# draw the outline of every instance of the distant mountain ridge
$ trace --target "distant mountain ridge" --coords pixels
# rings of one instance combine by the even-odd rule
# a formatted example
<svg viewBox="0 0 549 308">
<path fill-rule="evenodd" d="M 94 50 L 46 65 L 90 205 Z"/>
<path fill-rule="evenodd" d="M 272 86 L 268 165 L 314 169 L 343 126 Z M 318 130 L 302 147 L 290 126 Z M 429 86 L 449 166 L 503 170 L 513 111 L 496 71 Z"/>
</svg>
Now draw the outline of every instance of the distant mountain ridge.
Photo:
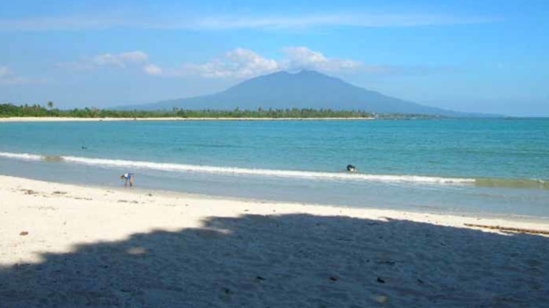
<svg viewBox="0 0 549 308">
<path fill-rule="evenodd" d="M 242 82 L 224 91 L 209 95 L 162 101 L 157 103 L 123 107 L 123 109 L 156 110 L 169 110 L 176 108 L 191 110 L 209 109 L 224 110 L 242 109 L 255 110 L 259 108 L 268 109 L 306 108 L 319 109 L 348 110 L 358 110 L 382 114 L 391 113 L 414 114 L 449 116 L 463 116 L 472 115 L 422 105 L 391 97 L 350 84 L 338 78 L 333 77 L 314 71 L 304 70 L 298 73 L 291 73 L 283 71 L 257 77 Z"/>
</svg>

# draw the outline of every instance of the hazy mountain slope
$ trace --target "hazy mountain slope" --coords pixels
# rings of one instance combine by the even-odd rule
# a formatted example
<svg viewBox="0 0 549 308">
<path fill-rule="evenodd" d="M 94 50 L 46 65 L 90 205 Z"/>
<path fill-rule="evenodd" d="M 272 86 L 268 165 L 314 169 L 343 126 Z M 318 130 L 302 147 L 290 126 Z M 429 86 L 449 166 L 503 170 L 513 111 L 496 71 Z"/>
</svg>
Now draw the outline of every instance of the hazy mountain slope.
<svg viewBox="0 0 549 308">
<path fill-rule="evenodd" d="M 425 106 L 395 98 L 352 85 L 338 78 L 331 77 L 314 71 L 305 70 L 298 73 L 279 72 L 253 78 L 245 81 L 222 92 L 210 95 L 163 101 L 152 104 L 124 107 L 124 109 L 134 109 L 155 110 L 179 108 L 184 109 L 218 109 L 229 110 L 237 108 L 246 109 L 271 108 L 275 109 L 296 108 L 311 108 L 318 109 L 322 108 L 340 110 L 361 110 L 379 113 L 400 113 L 457 116 L 464 114 L 451 111 Z"/>
</svg>

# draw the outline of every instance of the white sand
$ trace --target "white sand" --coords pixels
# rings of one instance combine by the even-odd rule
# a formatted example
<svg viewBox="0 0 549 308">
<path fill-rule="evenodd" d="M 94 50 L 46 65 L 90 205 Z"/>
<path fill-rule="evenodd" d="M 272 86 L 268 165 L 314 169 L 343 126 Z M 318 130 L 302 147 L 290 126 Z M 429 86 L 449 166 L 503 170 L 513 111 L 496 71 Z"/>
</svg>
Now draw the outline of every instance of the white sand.
<svg viewBox="0 0 549 308">
<path fill-rule="evenodd" d="M 362 307 L 381 306 L 400 307 L 543 306 L 549 302 L 549 237 L 520 234 L 505 234 L 465 228 L 463 224 L 468 223 L 549 230 L 549 224 L 466 217 L 411 213 L 385 210 L 353 209 L 321 206 L 238 201 L 141 191 L 130 189 L 113 191 L 108 189 L 81 187 L 0 176 L 0 307 L 325 307 Z"/>
<path fill-rule="evenodd" d="M 336 120 L 373 120 L 374 118 L 353 117 L 345 118 L 184 118 L 170 117 L 148 118 L 88 118 L 62 117 L 8 117 L 4 118 L 0 117 L 0 123 L 5 122 L 89 122 L 112 121 L 305 121 L 309 120 L 314 121 L 327 120 L 325 121 Z"/>
</svg>

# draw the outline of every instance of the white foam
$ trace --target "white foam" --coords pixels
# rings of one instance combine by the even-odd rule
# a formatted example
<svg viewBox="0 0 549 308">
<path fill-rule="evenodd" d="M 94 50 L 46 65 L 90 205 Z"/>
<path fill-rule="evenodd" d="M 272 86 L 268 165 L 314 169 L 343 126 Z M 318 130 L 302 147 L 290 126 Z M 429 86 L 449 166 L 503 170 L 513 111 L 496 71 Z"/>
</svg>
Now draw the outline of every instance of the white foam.
<svg viewBox="0 0 549 308">
<path fill-rule="evenodd" d="M 67 162 L 82 163 L 82 164 L 138 168 L 156 170 L 182 172 L 193 172 L 244 175 L 271 176 L 290 178 L 327 179 L 370 181 L 403 182 L 408 182 L 450 184 L 474 183 L 475 179 L 450 178 L 403 175 L 379 175 L 350 173 L 320 172 L 264 169 L 254 169 L 230 167 L 224 167 L 204 166 L 180 164 L 149 162 L 87 158 L 67 156 L 62 158 Z"/>
<path fill-rule="evenodd" d="M 242 175 L 308 179 L 327 180 L 367 181 L 388 182 L 399 182 L 420 183 L 443 184 L 461 184 L 474 183 L 475 179 L 437 177 L 406 175 L 383 175 L 337 172 L 323 172 L 261 169 L 255 169 L 231 167 L 221 167 L 166 163 L 161 163 L 142 161 L 136 161 L 105 159 L 91 158 L 68 156 L 61 156 L 64 162 L 101 166 L 156 170 L 174 172 L 190 172 L 219 174 Z M 26 154 L 4 153 L 0 152 L 0 157 L 30 160 L 40 160 L 44 158 L 38 155 Z"/>
<path fill-rule="evenodd" d="M 15 159 L 29 160 L 38 161 L 42 159 L 42 156 L 38 155 L 23 153 L 14 153 L 0 152 L 0 157 L 10 158 Z"/>
</svg>

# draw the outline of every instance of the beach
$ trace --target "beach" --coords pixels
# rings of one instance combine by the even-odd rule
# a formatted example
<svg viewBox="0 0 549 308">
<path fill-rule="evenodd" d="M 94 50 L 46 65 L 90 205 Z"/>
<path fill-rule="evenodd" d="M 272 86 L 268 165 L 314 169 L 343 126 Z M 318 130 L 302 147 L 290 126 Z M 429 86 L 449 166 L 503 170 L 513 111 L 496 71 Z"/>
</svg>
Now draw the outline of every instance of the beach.
<svg viewBox="0 0 549 308">
<path fill-rule="evenodd" d="M 163 192 L 144 189 L 91 187 L 53 183 L 0 175 L 0 307 L 307 307 L 360 307 L 383 306 L 391 307 L 518 306 L 540 307 L 549 301 L 549 236 L 541 234 L 527 234 L 469 227 L 465 224 L 493 226 L 549 231 L 548 223 L 475 216 L 446 215 L 377 209 L 362 209 L 308 204 L 256 201 Z"/>
<path fill-rule="evenodd" d="M 0 117 L 0 123 L 4 122 L 8 123 L 27 122 L 98 122 L 105 121 L 109 122 L 114 121 L 331 121 L 338 120 L 336 121 L 353 120 L 373 120 L 376 118 L 368 117 L 331 118 L 327 117 L 317 118 L 250 118 L 246 117 L 238 118 L 234 117 L 234 118 L 223 117 L 217 118 L 196 118 L 174 117 L 160 117 L 138 118 L 140 117 L 132 118 L 114 118 L 110 117 L 98 118 L 57 117 Z"/>
</svg>

